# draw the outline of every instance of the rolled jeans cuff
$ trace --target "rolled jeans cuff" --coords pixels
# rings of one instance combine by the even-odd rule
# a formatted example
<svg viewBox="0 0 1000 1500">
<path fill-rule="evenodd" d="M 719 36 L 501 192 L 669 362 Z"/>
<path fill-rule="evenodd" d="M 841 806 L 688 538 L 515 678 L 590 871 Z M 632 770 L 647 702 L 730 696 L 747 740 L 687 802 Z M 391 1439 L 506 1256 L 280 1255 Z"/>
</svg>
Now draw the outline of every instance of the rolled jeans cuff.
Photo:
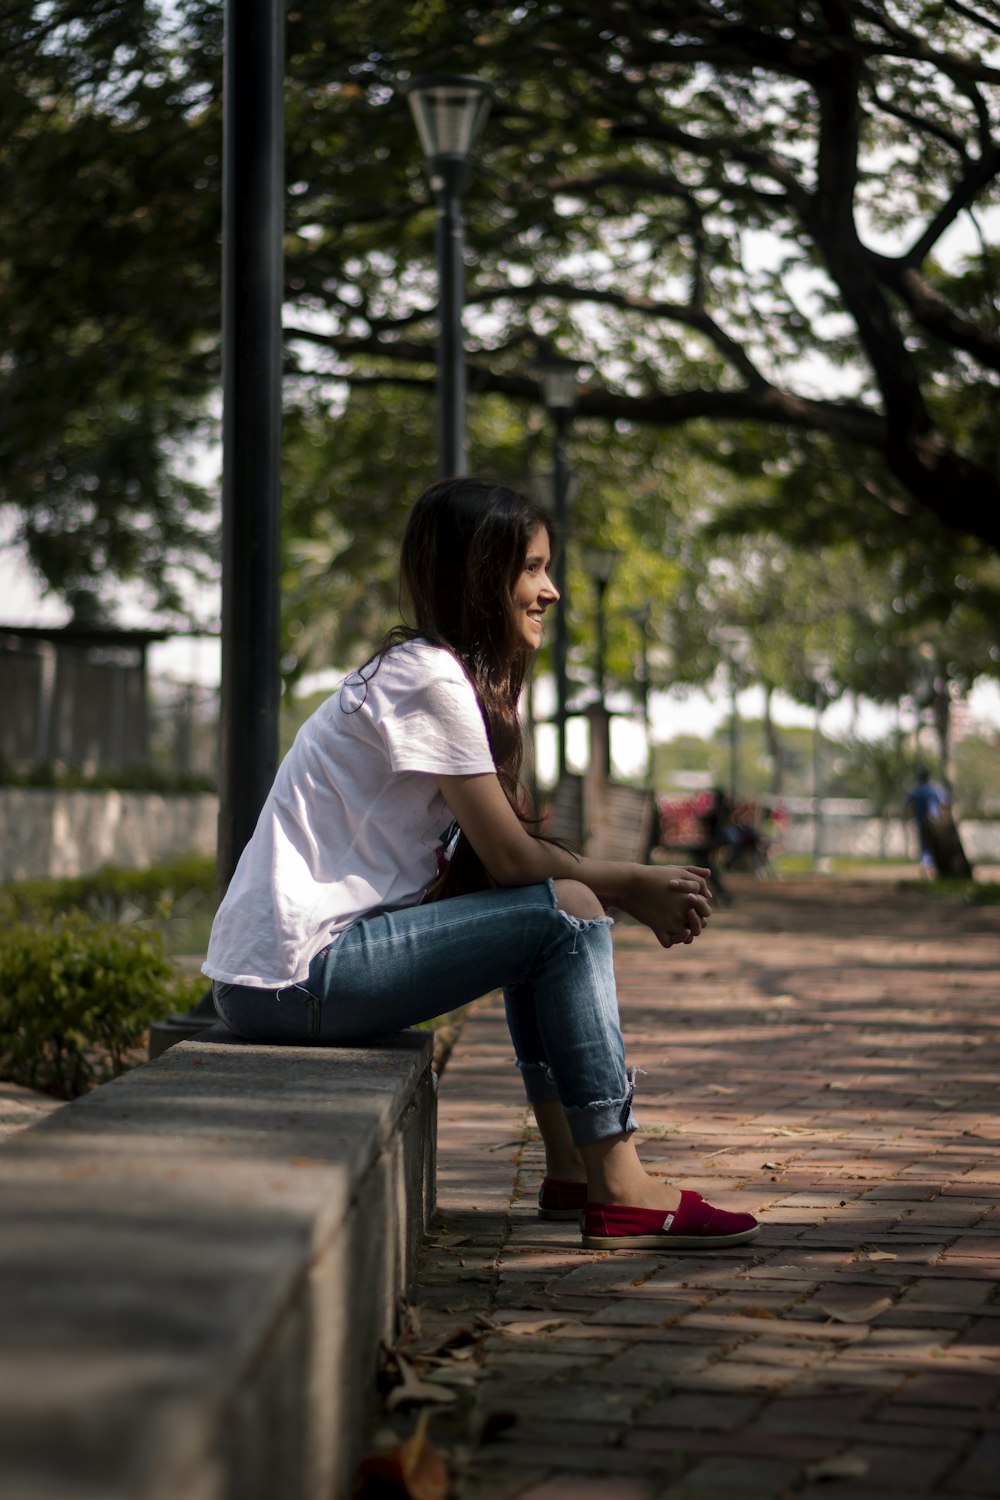
<svg viewBox="0 0 1000 1500">
<path fill-rule="evenodd" d="M 629 1070 L 627 1077 L 627 1093 L 620 1099 L 603 1100 L 583 1106 L 563 1106 L 574 1144 L 580 1146 L 623 1134 L 632 1134 L 640 1128 L 633 1111 L 635 1070 Z M 547 1064 L 518 1062 L 529 1104 L 536 1104 L 557 1101 L 560 1097 L 553 1071 Z"/>
<path fill-rule="evenodd" d="M 632 1089 L 622 1100 L 599 1101 L 586 1106 L 563 1106 L 574 1145 L 578 1147 L 589 1145 L 601 1140 L 634 1133 L 640 1128 L 632 1108 Z"/>
<path fill-rule="evenodd" d="M 546 1063 L 527 1063 L 519 1060 L 516 1064 L 521 1074 L 528 1102 L 532 1104 L 555 1101 L 559 1099 L 559 1090 L 551 1067 Z"/>
</svg>

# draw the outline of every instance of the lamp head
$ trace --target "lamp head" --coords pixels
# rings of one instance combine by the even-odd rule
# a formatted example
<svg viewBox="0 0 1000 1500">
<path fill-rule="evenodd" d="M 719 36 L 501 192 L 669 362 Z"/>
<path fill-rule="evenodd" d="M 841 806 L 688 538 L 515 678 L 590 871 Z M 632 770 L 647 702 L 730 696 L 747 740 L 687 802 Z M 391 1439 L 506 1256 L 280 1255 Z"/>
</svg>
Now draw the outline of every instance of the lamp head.
<svg viewBox="0 0 1000 1500">
<path fill-rule="evenodd" d="M 408 99 L 426 159 L 433 187 L 438 191 L 449 181 L 459 187 L 463 184 L 469 161 L 480 135 L 495 94 L 493 85 L 476 77 L 444 75 L 420 75 L 401 84 L 401 91 Z"/>
</svg>

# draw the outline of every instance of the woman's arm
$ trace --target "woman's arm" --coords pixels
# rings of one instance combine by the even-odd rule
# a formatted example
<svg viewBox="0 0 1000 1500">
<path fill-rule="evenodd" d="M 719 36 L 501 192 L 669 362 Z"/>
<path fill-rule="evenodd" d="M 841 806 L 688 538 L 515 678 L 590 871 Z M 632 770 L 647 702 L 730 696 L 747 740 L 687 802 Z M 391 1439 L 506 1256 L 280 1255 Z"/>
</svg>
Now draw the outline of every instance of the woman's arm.
<svg viewBox="0 0 1000 1500">
<path fill-rule="evenodd" d="M 605 905 L 619 907 L 649 927 L 665 947 L 680 941 L 689 942 L 700 933 L 711 912 L 711 896 L 707 883 L 708 870 L 589 859 L 532 837 L 517 818 L 495 774 L 437 777 L 439 789 L 490 878 L 500 887 L 539 884 L 549 878 L 578 880 L 589 887 Z"/>
</svg>

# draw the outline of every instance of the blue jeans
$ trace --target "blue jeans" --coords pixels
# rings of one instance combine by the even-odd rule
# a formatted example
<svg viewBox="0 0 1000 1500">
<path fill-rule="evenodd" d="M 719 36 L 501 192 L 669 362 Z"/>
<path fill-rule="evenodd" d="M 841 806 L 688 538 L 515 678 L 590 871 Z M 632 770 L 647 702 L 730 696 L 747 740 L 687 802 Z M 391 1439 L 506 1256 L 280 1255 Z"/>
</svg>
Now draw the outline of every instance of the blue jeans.
<svg viewBox="0 0 1000 1500">
<path fill-rule="evenodd" d="M 509 1030 L 530 1103 L 560 1099 L 577 1146 L 635 1130 L 632 1074 L 626 1069 L 614 978 L 609 919 L 578 919 L 559 910 L 551 881 L 540 885 L 492 890 L 365 918 L 349 929 L 313 960 L 306 982 L 275 990 L 213 982 L 216 1012 L 230 1029 L 251 1041 L 350 1045 L 385 1035 L 455 1009 L 502 987 Z"/>
</svg>

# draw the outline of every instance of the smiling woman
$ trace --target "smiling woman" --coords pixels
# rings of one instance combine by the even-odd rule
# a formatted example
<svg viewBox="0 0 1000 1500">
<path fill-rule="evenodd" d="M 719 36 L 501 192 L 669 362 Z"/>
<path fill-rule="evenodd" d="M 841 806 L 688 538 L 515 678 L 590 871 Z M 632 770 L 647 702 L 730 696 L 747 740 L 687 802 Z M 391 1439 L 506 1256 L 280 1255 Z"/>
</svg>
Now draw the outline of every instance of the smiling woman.
<svg viewBox="0 0 1000 1500">
<path fill-rule="evenodd" d="M 560 595 L 549 573 L 552 558 L 549 531 L 545 525 L 539 525 L 529 539 L 527 556 L 524 565 L 513 586 L 511 595 L 515 632 L 521 642 L 534 652 L 542 644 L 544 615 L 547 608 L 559 600 Z"/>
<path fill-rule="evenodd" d="M 518 705 L 528 663 L 541 643 L 544 614 L 560 597 L 549 576 L 553 528 L 537 504 L 498 483 L 462 478 L 435 484 L 414 505 L 403 540 L 400 583 L 411 614 L 305 723 L 284 761 L 215 920 L 205 967 L 222 1021 L 252 1040 L 350 1044 L 396 1031 L 502 988 L 513 1049 L 546 1149 L 546 1174 L 538 1194 L 542 1216 L 583 1221 L 584 1244 L 672 1250 L 741 1243 L 758 1233 L 752 1215 L 727 1213 L 646 1173 L 634 1148 L 634 1070 L 627 1068 L 617 1006 L 608 906 L 617 905 L 650 928 L 665 948 L 700 936 L 712 912 L 705 870 L 582 859 L 536 835 L 520 784 L 523 747 Z"/>
</svg>

